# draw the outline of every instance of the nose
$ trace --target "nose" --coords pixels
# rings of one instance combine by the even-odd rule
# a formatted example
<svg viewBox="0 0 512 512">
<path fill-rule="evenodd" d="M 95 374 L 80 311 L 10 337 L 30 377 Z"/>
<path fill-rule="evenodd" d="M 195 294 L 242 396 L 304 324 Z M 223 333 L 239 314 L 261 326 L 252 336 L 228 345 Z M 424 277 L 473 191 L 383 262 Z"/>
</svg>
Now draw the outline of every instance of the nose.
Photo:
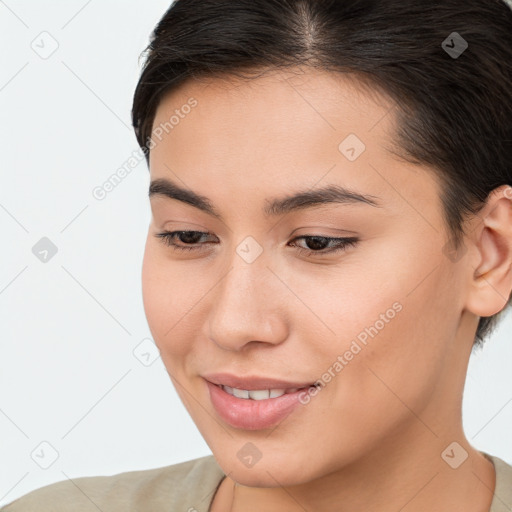
<svg viewBox="0 0 512 512">
<path fill-rule="evenodd" d="M 230 269 L 221 281 L 216 287 L 211 299 L 211 306 L 208 322 L 209 338 L 223 350 L 240 351 L 249 345 L 253 346 L 262 344 L 275 345 L 282 343 L 288 335 L 285 305 L 287 301 L 285 296 L 286 288 L 283 284 L 267 266 L 264 258 L 259 258 L 250 264 L 235 256 Z"/>
</svg>

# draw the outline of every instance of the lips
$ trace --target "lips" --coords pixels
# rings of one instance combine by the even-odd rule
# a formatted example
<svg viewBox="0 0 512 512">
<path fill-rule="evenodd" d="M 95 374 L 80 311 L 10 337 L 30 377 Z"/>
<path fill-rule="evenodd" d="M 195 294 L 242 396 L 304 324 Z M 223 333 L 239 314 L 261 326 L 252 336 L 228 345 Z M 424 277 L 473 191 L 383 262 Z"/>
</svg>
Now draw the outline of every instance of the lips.
<svg viewBox="0 0 512 512">
<path fill-rule="evenodd" d="M 312 386 L 314 382 L 298 381 L 289 381 L 267 377 L 253 376 L 247 376 L 241 377 L 226 373 L 203 374 L 203 378 L 208 381 L 219 386 L 225 385 L 234 388 L 246 390 L 283 389 L 286 391 L 292 391 L 298 389 L 306 388 Z"/>
<path fill-rule="evenodd" d="M 214 384 L 205 379 L 204 381 L 208 390 L 211 403 L 219 418 L 232 427 L 247 430 L 254 430 L 265 429 L 275 427 L 295 410 L 298 410 L 301 403 L 299 395 L 304 391 L 298 391 L 273 398 L 258 400 L 239 398 L 232 395 L 226 392 L 221 385 Z"/>
</svg>

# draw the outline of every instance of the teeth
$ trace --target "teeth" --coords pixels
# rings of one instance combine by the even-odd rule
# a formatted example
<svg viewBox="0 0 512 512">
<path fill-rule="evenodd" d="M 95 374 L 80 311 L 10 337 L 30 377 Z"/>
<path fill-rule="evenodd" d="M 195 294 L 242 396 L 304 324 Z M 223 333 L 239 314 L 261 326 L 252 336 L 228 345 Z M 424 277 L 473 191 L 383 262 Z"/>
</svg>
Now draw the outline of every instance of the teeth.
<svg viewBox="0 0 512 512">
<path fill-rule="evenodd" d="M 245 399 L 262 400 L 279 397 L 286 393 L 292 392 L 294 390 L 277 389 L 255 390 L 246 390 L 234 388 L 228 386 L 222 385 L 222 389 L 228 393 L 236 397 Z"/>
<path fill-rule="evenodd" d="M 261 400 L 268 399 L 270 396 L 270 390 L 250 390 L 248 393 L 250 398 L 254 400 Z"/>
<path fill-rule="evenodd" d="M 235 397 L 248 399 L 249 397 L 249 391 L 235 388 L 232 388 L 233 394 Z"/>
</svg>

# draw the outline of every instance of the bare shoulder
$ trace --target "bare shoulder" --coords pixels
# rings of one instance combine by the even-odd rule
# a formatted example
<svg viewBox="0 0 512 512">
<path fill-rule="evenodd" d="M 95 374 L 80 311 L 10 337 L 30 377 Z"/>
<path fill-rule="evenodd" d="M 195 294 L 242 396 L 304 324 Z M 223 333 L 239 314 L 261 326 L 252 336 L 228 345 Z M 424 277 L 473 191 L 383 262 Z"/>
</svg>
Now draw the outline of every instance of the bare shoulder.
<svg viewBox="0 0 512 512">
<path fill-rule="evenodd" d="M 170 506 L 181 506 L 188 503 L 195 496 L 216 487 L 223 475 L 213 456 L 211 455 L 159 468 L 125 472 L 113 475 L 72 478 L 53 483 L 30 492 L 1 508 L 0 512 L 97 512 L 102 509 L 111 512 L 141 511 L 150 506 L 153 512 L 174 510 Z"/>
</svg>

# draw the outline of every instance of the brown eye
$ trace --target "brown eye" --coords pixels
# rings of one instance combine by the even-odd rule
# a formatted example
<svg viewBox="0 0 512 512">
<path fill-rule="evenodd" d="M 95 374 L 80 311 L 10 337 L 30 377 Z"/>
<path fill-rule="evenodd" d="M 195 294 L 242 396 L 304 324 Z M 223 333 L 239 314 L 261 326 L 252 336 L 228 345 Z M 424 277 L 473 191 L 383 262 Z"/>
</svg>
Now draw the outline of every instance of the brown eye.
<svg viewBox="0 0 512 512">
<path fill-rule="evenodd" d="M 210 235 L 210 233 L 197 231 L 174 231 L 172 232 L 167 231 L 155 234 L 155 236 L 163 241 L 163 243 L 177 251 L 182 250 L 190 251 L 200 249 L 196 246 L 204 235 Z M 175 239 L 179 239 L 184 245 L 177 244 Z M 198 245 L 204 245 L 203 243 Z"/>
<path fill-rule="evenodd" d="M 304 239 L 309 247 L 299 247 L 299 252 L 304 253 L 304 251 L 307 255 L 322 254 L 329 254 L 338 252 L 344 250 L 350 246 L 354 246 L 358 243 L 359 239 L 355 237 L 336 238 L 311 235 L 305 235 L 300 237 L 295 238 L 294 241 Z M 336 242 L 336 246 L 326 248 L 331 242 Z"/>
</svg>

